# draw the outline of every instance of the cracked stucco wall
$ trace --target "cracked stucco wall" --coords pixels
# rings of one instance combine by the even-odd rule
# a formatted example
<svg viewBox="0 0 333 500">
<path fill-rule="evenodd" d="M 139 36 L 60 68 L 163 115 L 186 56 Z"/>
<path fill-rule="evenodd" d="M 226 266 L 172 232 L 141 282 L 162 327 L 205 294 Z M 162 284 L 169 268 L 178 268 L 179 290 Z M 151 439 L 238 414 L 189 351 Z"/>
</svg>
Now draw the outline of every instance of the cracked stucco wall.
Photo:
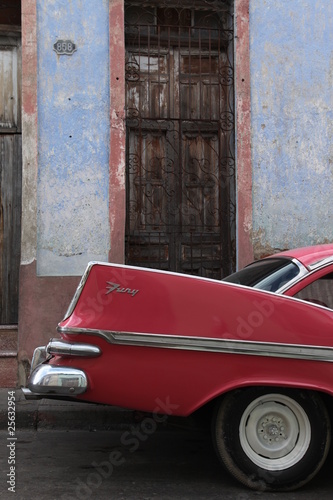
<svg viewBox="0 0 333 500">
<path fill-rule="evenodd" d="M 252 144 L 253 193 L 253 241 L 255 258 L 265 255 L 275 250 L 333 241 L 333 140 L 333 4 L 331 0 L 293 0 L 289 1 L 261 0 L 250 0 L 250 36 Z"/>
<path fill-rule="evenodd" d="M 110 102 L 109 89 L 109 0 L 89 2 L 82 0 L 37 0 L 38 82 L 38 155 L 37 204 L 37 275 L 61 276 L 82 274 L 89 260 L 108 260 L 110 240 L 108 195 L 109 185 Z M 57 55 L 52 46 L 59 39 L 74 41 L 77 47 L 73 55 Z"/>
</svg>

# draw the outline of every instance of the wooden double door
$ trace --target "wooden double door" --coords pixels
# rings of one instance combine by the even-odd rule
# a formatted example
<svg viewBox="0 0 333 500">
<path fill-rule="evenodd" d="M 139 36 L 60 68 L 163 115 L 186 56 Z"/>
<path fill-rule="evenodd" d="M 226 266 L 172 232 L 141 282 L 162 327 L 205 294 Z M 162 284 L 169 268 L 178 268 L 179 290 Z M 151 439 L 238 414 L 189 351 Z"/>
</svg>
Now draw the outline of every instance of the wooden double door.
<svg viewBox="0 0 333 500">
<path fill-rule="evenodd" d="M 176 7 L 170 2 L 155 2 L 140 8 L 136 2 L 128 2 L 126 10 L 126 88 L 127 138 L 127 202 L 126 255 L 127 263 L 217 278 L 233 272 L 235 263 L 235 171 L 234 148 L 233 47 L 233 25 L 229 2 L 217 2 L 219 9 L 207 9 L 207 2 L 191 2 L 195 7 L 189 7 L 186 1 L 181 8 L 179 0 Z"/>
</svg>

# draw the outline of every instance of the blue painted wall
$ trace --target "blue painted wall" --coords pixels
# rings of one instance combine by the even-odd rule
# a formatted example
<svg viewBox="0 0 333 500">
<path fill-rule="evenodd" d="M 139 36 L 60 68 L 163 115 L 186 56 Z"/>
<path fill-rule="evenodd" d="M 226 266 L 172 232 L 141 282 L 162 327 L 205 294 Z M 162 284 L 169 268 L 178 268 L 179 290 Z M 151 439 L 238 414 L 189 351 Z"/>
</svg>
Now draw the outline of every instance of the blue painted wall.
<svg viewBox="0 0 333 500">
<path fill-rule="evenodd" d="M 250 0 L 251 128 L 253 183 L 253 242 L 256 257 L 284 248 L 333 241 L 333 145 L 333 0 Z M 37 267 L 39 275 L 80 275 L 89 260 L 107 260 L 110 243 L 108 195 L 109 163 L 109 134 L 110 128 L 108 0 L 37 0 L 38 80 L 38 211 Z M 78 50 L 71 56 L 57 56 L 52 47 L 58 38 L 74 40 Z"/>
<path fill-rule="evenodd" d="M 333 0 L 250 0 L 250 36 L 252 143 L 253 193 L 253 234 L 256 257 L 278 249 L 333 241 L 333 85 Z"/>
<path fill-rule="evenodd" d="M 38 80 L 38 212 L 37 267 L 38 275 L 81 275 L 89 260 L 107 260 L 109 248 L 109 222 L 108 199 L 110 106 L 109 97 L 109 4 L 108 0 L 97 0 L 93 2 L 82 0 L 37 0 Z M 58 55 L 52 48 L 57 39 L 70 39 L 76 44 L 77 50 L 72 56 Z"/>
</svg>

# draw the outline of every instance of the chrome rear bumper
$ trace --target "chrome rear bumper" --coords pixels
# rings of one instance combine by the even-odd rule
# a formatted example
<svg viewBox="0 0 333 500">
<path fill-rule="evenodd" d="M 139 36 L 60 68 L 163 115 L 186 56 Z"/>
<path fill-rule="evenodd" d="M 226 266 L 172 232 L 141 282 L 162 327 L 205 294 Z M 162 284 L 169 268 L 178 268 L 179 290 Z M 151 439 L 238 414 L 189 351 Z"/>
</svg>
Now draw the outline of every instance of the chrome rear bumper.
<svg viewBox="0 0 333 500">
<path fill-rule="evenodd" d="M 84 393 L 87 389 L 88 385 L 87 378 L 83 371 L 75 368 L 57 366 L 45 364 L 41 364 L 34 370 L 30 376 L 28 384 L 28 388 L 31 392 L 44 395 L 44 397 L 50 394 L 66 396 L 72 396 Z"/>
<path fill-rule="evenodd" d="M 45 363 L 50 356 L 55 355 L 77 357 L 95 357 L 101 355 L 101 350 L 96 346 L 85 344 L 76 344 L 56 339 L 52 339 L 47 346 L 42 346 L 35 349 L 32 361 L 30 377 L 28 381 L 27 388 L 23 388 L 22 391 L 26 399 L 57 398 L 67 398 L 74 397 L 85 392 L 88 387 L 88 382 L 87 377 L 84 371 L 80 369 L 64 366 L 59 366 Z"/>
</svg>

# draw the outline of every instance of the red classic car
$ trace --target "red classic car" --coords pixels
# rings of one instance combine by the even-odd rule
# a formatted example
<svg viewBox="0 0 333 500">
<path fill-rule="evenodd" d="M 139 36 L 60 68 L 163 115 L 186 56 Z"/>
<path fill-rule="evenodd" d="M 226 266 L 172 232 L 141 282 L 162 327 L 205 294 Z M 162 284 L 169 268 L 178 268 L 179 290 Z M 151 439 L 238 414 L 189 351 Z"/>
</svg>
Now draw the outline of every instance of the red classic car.
<svg viewBox="0 0 333 500">
<path fill-rule="evenodd" d="M 330 444 L 330 407 L 333 400 L 333 245 L 323 245 L 280 253 L 253 263 L 222 281 L 141 268 L 95 262 L 89 264 L 66 314 L 58 327 L 60 338 L 51 340 L 47 346 L 35 350 L 28 387 L 24 391 L 27 398 L 46 397 L 61 397 L 120 406 L 160 414 L 187 416 L 206 406 L 212 409 L 212 433 L 217 454 L 224 465 L 240 482 L 253 489 L 279 491 L 295 489 L 310 480 L 324 463 Z"/>
</svg>

